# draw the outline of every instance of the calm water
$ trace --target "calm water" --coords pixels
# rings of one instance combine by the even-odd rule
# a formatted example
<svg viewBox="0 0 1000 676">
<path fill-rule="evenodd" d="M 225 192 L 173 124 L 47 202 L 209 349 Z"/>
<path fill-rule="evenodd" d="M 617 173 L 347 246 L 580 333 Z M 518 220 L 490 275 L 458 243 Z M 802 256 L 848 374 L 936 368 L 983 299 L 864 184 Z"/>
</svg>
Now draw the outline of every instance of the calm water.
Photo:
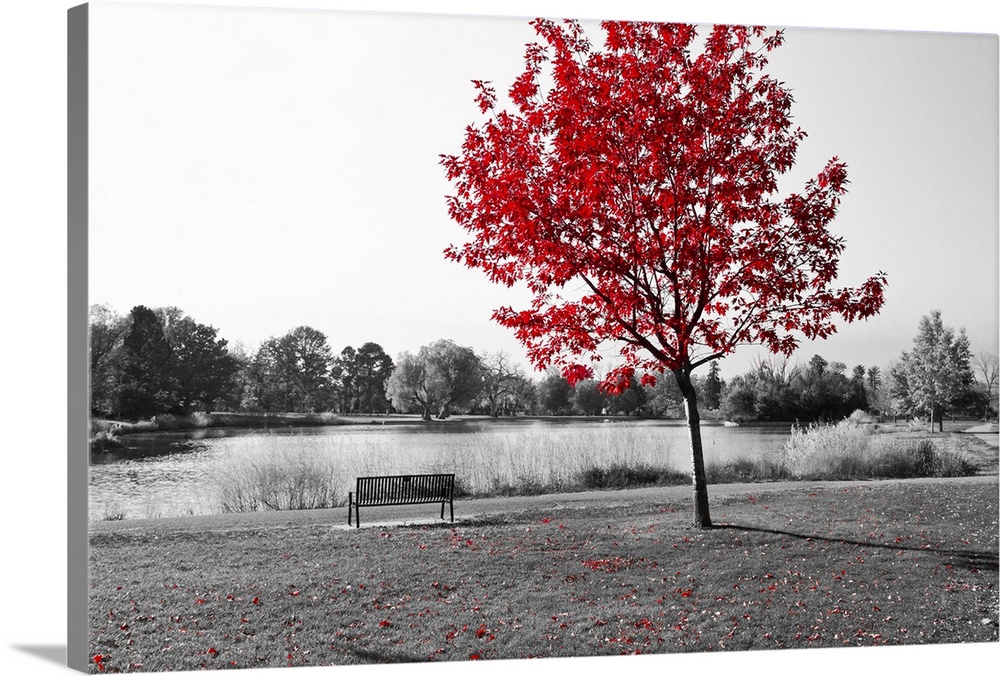
<svg viewBox="0 0 1000 676">
<path fill-rule="evenodd" d="M 133 519 L 221 512 L 220 490 L 238 468 L 277 458 L 281 463 L 322 462 L 339 478 L 338 494 L 344 496 L 357 475 L 426 472 L 453 472 L 473 490 L 496 480 L 517 482 L 517 476 L 537 476 L 554 482 L 582 468 L 619 462 L 670 467 L 686 471 L 690 458 L 686 425 L 681 421 L 647 421 L 609 422 L 504 420 L 433 425 L 360 425 L 302 428 L 294 430 L 213 430 L 194 433 L 126 436 L 126 450 L 92 455 L 90 473 L 90 518 L 98 520 L 117 513 Z M 789 425 L 728 427 L 708 422 L 701 426 L 707 464 L 738 456 L 752 457 L 779 452 L 789 433 Z"/>
</svg>

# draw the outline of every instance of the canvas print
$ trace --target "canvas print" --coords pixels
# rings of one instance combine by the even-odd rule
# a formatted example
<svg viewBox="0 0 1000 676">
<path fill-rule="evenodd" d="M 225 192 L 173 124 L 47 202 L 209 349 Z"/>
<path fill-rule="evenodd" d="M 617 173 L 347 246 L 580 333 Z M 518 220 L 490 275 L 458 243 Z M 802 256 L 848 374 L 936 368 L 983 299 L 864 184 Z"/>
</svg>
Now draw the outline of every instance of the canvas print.
<svg viewBox="0 0 1000 676">
<path fill-rule="evenodd" d="M 564 18 L 510 18 L 95 2 L 86 6 L 85 50 L 70 75 L 86 81 L 87 418 L 85 621 L 76 666 L 92 673 L 513 660 L 629 655 L 989 643 L 998 642 L 998 389 L 997 36 L 619 21 Z"/>
</svg>

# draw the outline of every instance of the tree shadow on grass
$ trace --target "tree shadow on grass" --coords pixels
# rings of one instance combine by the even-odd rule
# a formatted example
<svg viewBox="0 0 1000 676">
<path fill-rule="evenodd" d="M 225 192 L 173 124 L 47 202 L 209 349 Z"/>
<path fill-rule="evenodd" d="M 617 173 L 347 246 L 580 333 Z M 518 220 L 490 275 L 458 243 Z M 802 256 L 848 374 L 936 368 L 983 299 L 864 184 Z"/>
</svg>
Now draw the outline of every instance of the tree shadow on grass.
<svg viewBox="0 0 1000 676">
<path fill-rule="evenodd" d="M 861 547 L 914 552 L 924 554 L 930 554 L 945 558 L 950 558 L 953 565 L 998 571 L 998 554 L 994 553 L 960 549 L 947 549 L 927 547 L 915 547 L 871 541 L 857 540 L 848 538 L 813 535 L 771 528 L 765 528 L 732 524 L 715 524 L 712 529 L 721 530 L 734 530 L 779 535 L 805 540 L 833 542 Z"/>
</svg>

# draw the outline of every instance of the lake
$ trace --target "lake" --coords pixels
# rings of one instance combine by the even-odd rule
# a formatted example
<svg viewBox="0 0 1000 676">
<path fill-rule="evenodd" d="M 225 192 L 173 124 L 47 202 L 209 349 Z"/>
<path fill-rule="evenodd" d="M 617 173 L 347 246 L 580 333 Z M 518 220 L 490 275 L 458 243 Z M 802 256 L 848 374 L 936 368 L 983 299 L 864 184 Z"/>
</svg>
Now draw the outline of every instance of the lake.
<svg viewBox="0 0 1000 676">
<path fill-rule="evenodd" d="M 339 500 L 345 499 L 357 475 L 454 472 L 459 483 L 474 494 L 499 485 L 519 485 L 530 478 L 550 486 L 570 484 L 581 470 L 618 464 L 664 467 L 687 471 L 691 459 L 685 422 L 679 421 L 503 419 L 425 424 L 365 424 L 272 430 L 201 430 L 193 432 L 125 435 L 125 450 L 92 454 L 90 470 L 90 519 L 118 516 L 134 519 L 224 512 L 222 501 L 227 489 L 268 464 L 308 468 L 329 479 Z M 711 422 L 701 425 L 706 463 L 780 453 L 790 429 L 789 425 L 727 427 Z"/>
</svg>

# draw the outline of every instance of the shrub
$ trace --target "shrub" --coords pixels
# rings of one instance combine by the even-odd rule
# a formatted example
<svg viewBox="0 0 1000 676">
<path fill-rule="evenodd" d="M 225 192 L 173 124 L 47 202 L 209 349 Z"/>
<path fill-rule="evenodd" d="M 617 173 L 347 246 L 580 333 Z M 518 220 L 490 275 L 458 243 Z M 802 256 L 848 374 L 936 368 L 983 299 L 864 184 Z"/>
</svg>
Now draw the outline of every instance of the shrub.
<svg viewBox="0 0 1000 676">
<path fill-rule="evenodd" d="M 116 431 L 122 427 L 121 423 L 117 421 L 103 419 L 91 418 L 90 423 L 90 432 L 92 435 L 98 432 Z"/>
<path fill-rule="evenodd" d="M 753 482 L 780 481 L 791 478 L 788 469 L 784 463 L 779 460 L 761 457 L 753 459 L 739 458 L 720 464 L 709 465 L 706 469 L 706 475 L 709 483 L 730 483 Z"/>
<path fill-rule="evenodd" d="M 202 428 L 214 426 L 217 422 L 214 416 L 208 413 L 202 412 L 194 412 L 189 418 L 190 423 L 197 428 Z"/>
<path fill-rule="evenodd" d="M 562 486 L 545 485 L 535 477 L 523 477 L 513 482 L 503 482 L 495 481 L 486 492 L 488 495 L 509 496 L 518 496 L 539 495 L 559 489 Z"/>
<path fill-rule="evenodd" d="M 645 464 L 631 466 L 620 464 L 614 464 L 608 467 L 590 467 L 580 471 L 579 482 L 586 489 L 619 489 L 650 486 L 683 485 L 690 480 L 688 476 L 681 472 L 666 468 L 656 467 Z"/>
<path fill-rule="evenodd" d="M 919 442 L 917 452 L 922 472 L 921 476 L 949 477 L 968 476 L 975 474 L 978 468 L 974 465 L 955 453 L 936 449 L 930 440 L 923 440 Z"/>
<path fill-rule="evenodd" d="M 181 420 L 176 416 L 169 414 L 157 414 L 150 420 L 154 428 L 160 430 L 171 430 L 178 429 L 181 425 Z"/>
<path fill-rule="evenodd" d="M 858 409 L 851 413 L 845 421 L 846 424 L 856 427 L 860 425 L 872 425 L 876 423 L 876 419 L 866 411 Z"/>
<path fill-rule="evenodd" d="M 106 451 L 121 448 L 123 445 L 120 438 L 113 429 L 97 431 L 90 438 L 89 442 L 91 451 Z"/>
<path fill-rule="evenodd" d="M 456 475 L 453 490 L 453 497 L 457 499 L 462 498 L 472 497 L 472 492 L 468 485 L 467 481 L 462 477 Z"/>
</svg>

